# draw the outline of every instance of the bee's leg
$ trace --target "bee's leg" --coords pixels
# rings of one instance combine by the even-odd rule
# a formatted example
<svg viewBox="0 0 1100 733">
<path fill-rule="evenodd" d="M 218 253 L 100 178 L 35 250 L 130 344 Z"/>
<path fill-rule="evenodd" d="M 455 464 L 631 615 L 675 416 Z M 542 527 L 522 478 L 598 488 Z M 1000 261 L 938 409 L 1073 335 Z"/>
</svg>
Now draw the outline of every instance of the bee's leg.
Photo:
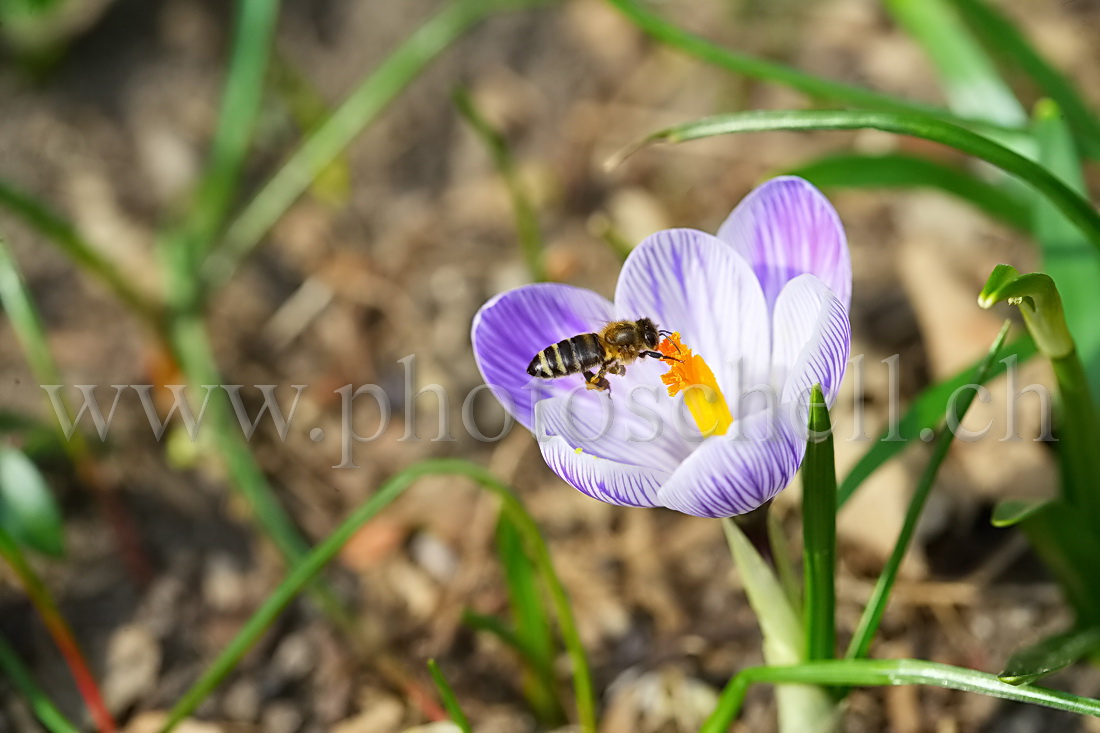
<svg viewBox="0 0 1100 733">
<path fill-rule="evenodd" d="M 607 367 L 607 372 L 614 375 L 620 376 L 625 375 L 626 371 L 625 366 L 620 363 L 616 363 Z"/>
<path fill-rule="evenodd" d="M 606 367 L 601 367 L 598 373 L 594 375 L 590 370 L 583 373 L 586 383 L 587 390 L 610 391 L 610 385 L 608 381 L 605 377 L 606 371 Z"/>
<path fill-rule="evenodd" d="M 653 351 L 645 351 L 641 353 L 641 356 L 646 356 L 660 360 L 668 360 L 672 361 L 681 362 L 682 360 Z"/>
</svg>

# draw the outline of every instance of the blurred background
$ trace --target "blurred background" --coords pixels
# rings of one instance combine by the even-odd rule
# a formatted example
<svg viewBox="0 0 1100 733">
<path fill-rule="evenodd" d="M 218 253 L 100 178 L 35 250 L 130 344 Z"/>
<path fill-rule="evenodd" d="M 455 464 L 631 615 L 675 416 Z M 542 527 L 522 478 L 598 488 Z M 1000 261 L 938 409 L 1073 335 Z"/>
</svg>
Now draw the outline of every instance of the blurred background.
<svg viewBox="0 0 1100 733">
<path fill-rule="evenodd" d="M 803 95 L 722 71 L 653 42 L 609 5 L 598 0 L 569 0 L 492 16 L 462 36 L 415 77 L 291 207 L 204 303 L 210 346 L 226 384 L 272 385 L 288 410 L 295 385 L 306 385 L 285 441 L 266 416 L 248 446 L 282 505 L 311 544 L 323 537 L 397 471 L 427 457 L 471 457 L 516 487 L 546 536 L 590 654 L 608 733 L 694 730 L 733 671 L 761 660 L 759 630 L 740 589 L 718 524 L 665 511 L 622 510 L 583 497 L 547 470 L 529 433 L 517 428 L 497 443 L 476 441 L 462 428 L 460 403 L 481 382 L 468 344 L 472 315 L 491 295 L 529 281 L 509 190 L 487 143 L 458 111 L 454 95 L 460 88 L 507 147 L 542 234 L 545 276 L 611 294 L 625 248 L 663 227 L 686 226 L 712 231 L 754 184 L 830 152 L 915 152 L 954 165 L 963 159 L 931 143 L 871 132 L 753 134 L 643 150 L 611 170 L 604 162 L 633 140 L 667 125 L 722 111 L 806 107 Z M 235 16 L 229 4 L 212 0 L 57 0 L 39 14 L 12 2 L 0 32 L 0 178 L 69 220 L 137 293 L 157 301 L 168 288 L 156 245 L 161 226 L 188 211 L 216 129 Z M 105 443 L 84 418 L 95 492 L 57 444 L 8 430 L 2 439 L 27 451 L 41 468 L 63 516 L 64 556 L 34 560 L 99 678 L 109 707 L 128 731 L 150 730 L 285 575 L 286 563 L 254 521 L 208 432 L 194 445 L 175 423 L 159 442 L 132 391 L 121 398 Z M 516 655 L 495 637 L 463 624 L 463 611 L 506 615 L 509 596 L 496 555 L 496 500 L 465 479 L 428 477 L 357 533 L 325 577 L 350 608 L 365 645 L 352 645 L 308 597 L 297 600 L 228 679 L 202 705 L 190 731 L 387 733 L 439 717 L 425 661 L 436 657 L 480 732 L 550 729 L 530 712 Z M 847 228 L 853 259 L 852 354 L 862 354 L 867 436 L 887 424 L 890 381 L 885 359 L 896 354 L 902 401 L 983 355 L 1007 313 L 978 310 L 975 297 L 996 262 L 1034 270 L 1037 258 L 1027 238 L 937 191 L 826 189 Z M 988 526 L 989 509 L 998 497 L 1050 495 L 1057 484 L 1053 455 L 1042 443 L 982 441 L 954 446 L 883 624 L 876 656 L 922 658 L 992 671 L 1016 648 L 1064 625 L 1069 617 L 1055 586 L 1017 533 Z M 236 207 L 251 200 L 307 133 L 441 6 L 433 0 L 287 0 L 282 3 L 252 149 L 230 199 Z M 660 14 L 729 48 L 919 101 L 942 102 L 935 71 L 919 47 L 874 0 L 667 1 Z M 180 384 L 189 381 L 143 319 L 27 222 L 3 208 L 0 229 L 38 307 L 63 385 L 95 384 L 106 412 L 116 384 Z M 1072 716 L 936 689 L 906 687 L 853 692 L 848 730 L 937 731 L 1100 730 Z M 845 640 L 894 541 L 928 446 L 917 444 L 875 474 L 840 515 L 839 623 Z M 1019 0 L 999 4 L 1095 104 L 1100 83 L 1100 2 Z M 0 587 L 0 630 L 62 710 L 81 720 L 83 706 L 62 658 L 11 574 Z M 7 318 L 0 320 L 0 409 L 49 429 L 57 422 Z M 340 469 L 341 386 L 377 384 L 390 396 L 393 420 L 376 441 L 353 445 L 354 468 Z M 438 404 L 429 392 L 406 405 L 404 356 L 416 354 L 415 385 L 440 384 L 451 397 L 451 441 L 437 441 Z M 19 694 L 0 683 L 0 731 L 39 730 Z M 738 730 L 767 731 L 775 725 L 772 692 L 753 689 Z M 1004 383 L 967 420 L 1004 435 Z M 1056 683 L 1080 695 L 1100 696 L 1100 672 L 1077 666 Z M 367 436 L 379 428 L 379 411 L 365 397 L 356 402 L 354 429 Z M 484 434 L 497 434 L 501 409 L 483 394 L 475 411 Z M 852 372 L 834 414 L 843 437 L 853 427 Z M 841 477 L 868 448 L 865 442 L 839 440 L 836 446 Z M 775 512 L 797 536 L 797 486 L 777 500 Z M 1035 397 L 1020 400 L 1022 435 L 1037 434 Z M 1041 364 L 1027 364 L 1019 384 L 1051 383 Z M 253 416 L 262 404 L 258 389 L 241 392 Z M 416 414 L 419 440 L 404 440 L 407 414 Z"/>
</svg>

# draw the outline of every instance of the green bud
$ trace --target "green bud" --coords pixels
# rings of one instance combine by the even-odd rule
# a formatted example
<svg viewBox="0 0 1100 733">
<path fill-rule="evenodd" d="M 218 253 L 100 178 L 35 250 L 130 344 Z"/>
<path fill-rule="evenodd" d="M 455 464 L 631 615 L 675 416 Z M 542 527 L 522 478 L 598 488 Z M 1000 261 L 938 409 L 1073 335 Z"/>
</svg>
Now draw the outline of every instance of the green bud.
<svg viewBox="0 0 1100 733">
<path fill-rule="evenodd" d="M 1075 345 L 1066 324 L 1062 302 L 1053 280 L 1045 273 L 1030 273 L 1021 275 L 1015 268 L 1002 264 L 995 267 L 978 297 L 978 305 L 986 310 L 999 302 L 1006 301 L 1019 307 L 1028 329 L 1040 350 L 1052 359 L 1061 359 L 1074 353 Z"/>
</svg>

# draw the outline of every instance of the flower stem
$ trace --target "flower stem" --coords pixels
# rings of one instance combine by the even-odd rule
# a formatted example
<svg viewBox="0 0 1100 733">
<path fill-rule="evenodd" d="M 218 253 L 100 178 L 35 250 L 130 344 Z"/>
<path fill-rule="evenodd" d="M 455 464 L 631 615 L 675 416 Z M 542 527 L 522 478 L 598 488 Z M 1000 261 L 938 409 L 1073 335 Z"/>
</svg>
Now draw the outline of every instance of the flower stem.
<svg viewBox="0 0 1100 733">
<path fill-rule="evenodd" d="M 1097 483 L 1100 479 L 1100 452 L 1096 448 L 1095 442 L 1100 434 L 1100 423 L 1096 411 L 1085 371 L 1076 350 L 1065 356 L 1051 360 L 1061 399 L 1063 427 L 1060 439 L 1060 448 L 1064 455 L 1063 493 L 1065 500 L 1089 516 L 1093 527 L 1100 530 L 1100 490 Z"/>
</svg>

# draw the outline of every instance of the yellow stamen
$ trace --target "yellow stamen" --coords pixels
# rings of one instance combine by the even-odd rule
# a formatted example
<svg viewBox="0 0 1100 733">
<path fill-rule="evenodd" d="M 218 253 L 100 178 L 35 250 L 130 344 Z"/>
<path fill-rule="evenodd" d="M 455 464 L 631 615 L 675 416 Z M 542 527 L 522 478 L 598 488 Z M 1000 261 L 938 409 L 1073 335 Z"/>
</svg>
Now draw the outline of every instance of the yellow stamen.
<svg viewBox="0 0 1100 733">
<path fill-rule="evenodd" d="M 659 344 L 658 350 L 671 360 L 664 362 L 670 366 L 669 371 L 661 377 L 671 397 L 684 391 L 684 401 L 691 413 L 700 431 L 704 436 L 721 435 L 726 433 L 734 420 L 712 371 L 702 358 L 681 342 L 679 333 L 673 333 Z"/>
</svg>

